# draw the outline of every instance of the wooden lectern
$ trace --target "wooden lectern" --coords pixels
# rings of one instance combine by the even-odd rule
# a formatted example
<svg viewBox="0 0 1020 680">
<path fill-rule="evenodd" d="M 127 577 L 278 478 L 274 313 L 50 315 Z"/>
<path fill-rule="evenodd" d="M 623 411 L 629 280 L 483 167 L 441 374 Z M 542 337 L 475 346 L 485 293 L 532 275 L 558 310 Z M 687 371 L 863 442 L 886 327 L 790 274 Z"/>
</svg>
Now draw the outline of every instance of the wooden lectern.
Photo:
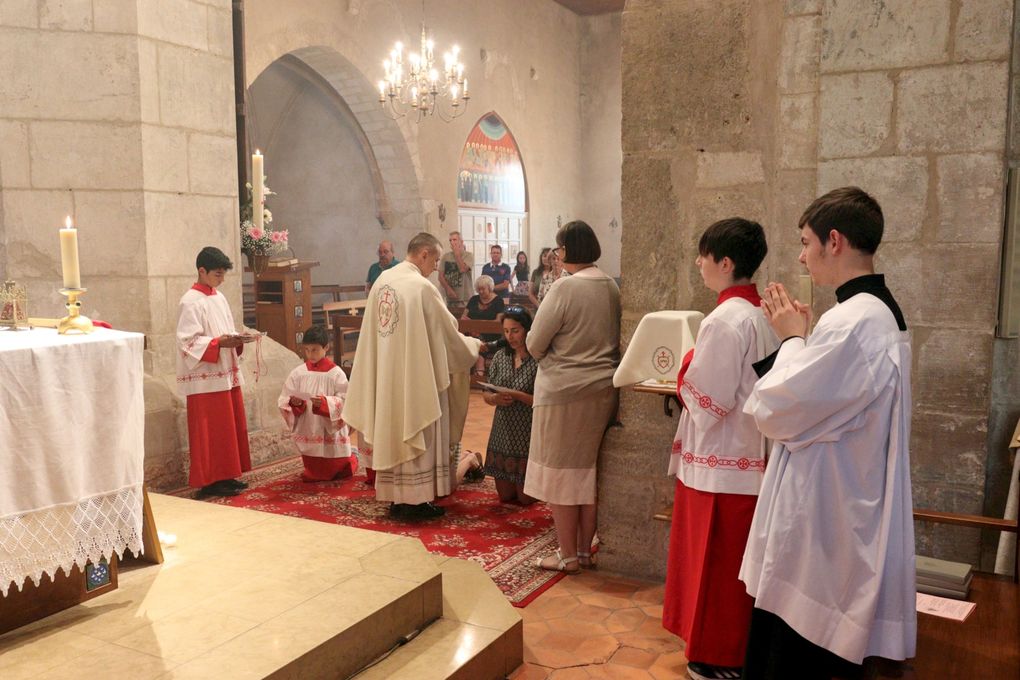
<svg viewBox="0 0 1020 680">
<path fill-rule="evenodd" d="M 311 269 L 320 263 L 316 261 L 301 261 L 284 267 L 269 267 L 262 274 L 254 276 L 254 285 L 256 313 L 256 328 L 267 333 L 273 339 L 296 353 L 304 332 L 312 325 L 312 302 Z"/>
</svg>

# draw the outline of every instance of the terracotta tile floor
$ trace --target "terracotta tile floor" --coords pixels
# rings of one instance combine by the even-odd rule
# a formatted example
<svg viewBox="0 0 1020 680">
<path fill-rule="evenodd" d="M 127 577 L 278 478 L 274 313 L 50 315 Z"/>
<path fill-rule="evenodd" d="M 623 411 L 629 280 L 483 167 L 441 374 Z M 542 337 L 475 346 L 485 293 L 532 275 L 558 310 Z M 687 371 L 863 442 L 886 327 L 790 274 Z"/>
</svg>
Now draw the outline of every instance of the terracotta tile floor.
<svg viewBox="0 0 1020 680">
<path fill-rule="evenodd" d="M 661 627 L 663 588 L 661 584 L 623 578 L 591 571 L 585 571 L 575 576 L 567 576 L 526 607 L 519 610 L 524 620 L 524 665 L 509 677 L 514 680 L 671 680 L 688 678 L 681 640 Z M 467 421 L 462 441 L 464 449 L 485 452 L 494 408 L 485 404 L 479 392 L 472 392 Z"/>
<path fill-rule="evenodd" d="M 681 650 L 681 640 L 661 627 L 663 585 L 586 571 L 578 575 L 566 577 L 521 611 L 524 621 L 524 665 L 509 677 L 513 680 L 582 680 L 590 678 L 612 680 L 669 680 L 686 678 L 686 658 Z"/>
</svg>

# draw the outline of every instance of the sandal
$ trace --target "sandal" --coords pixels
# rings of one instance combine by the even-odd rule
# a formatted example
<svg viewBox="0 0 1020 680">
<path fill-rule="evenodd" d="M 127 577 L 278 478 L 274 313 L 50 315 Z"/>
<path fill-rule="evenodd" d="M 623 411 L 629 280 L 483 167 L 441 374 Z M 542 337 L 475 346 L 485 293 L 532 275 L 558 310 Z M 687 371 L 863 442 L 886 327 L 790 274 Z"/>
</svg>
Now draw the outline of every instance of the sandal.
<svg viewBox="0 0 1020 680">
<path fill-rule="evenodd" d="M 576 574 L 580 572 L 580 567 L 576 566 L 578 562 L 578 557 L 573 557 L 563 558 L 561 552 L 558 548 L 553 555 L 545 558 L 539 558 L 536 563 L 536 567 L 547 570 L 563 572 L 567 574 Z M 575 564 L 574 568 L 567 568 L 571 564 Z"/>
<path fill-rule="evenodd" d="M 597 570 L 597 564 L 594 559 L 591 552 L 578 551 L 577 554 L 580 568 L 584 569 Z"/>
<path fill-rule="evenodd" d="M 687 673 L 692 680 L 725 680 L 730 679 L 739 680 L 742 674 L 742 668 L 736 667 L 729 667 L 715 666 L 708 664 L 693 662 L 689 662 L 687 666 Z"/>
</svg>

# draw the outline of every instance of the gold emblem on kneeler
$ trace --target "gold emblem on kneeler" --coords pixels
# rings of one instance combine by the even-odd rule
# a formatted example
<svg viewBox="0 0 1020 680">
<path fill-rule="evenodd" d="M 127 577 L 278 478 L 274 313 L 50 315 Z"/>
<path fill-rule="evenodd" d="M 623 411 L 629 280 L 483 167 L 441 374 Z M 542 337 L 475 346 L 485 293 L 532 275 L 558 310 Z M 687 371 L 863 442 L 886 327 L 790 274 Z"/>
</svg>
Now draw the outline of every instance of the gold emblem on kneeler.
<svg viewBox="0 0 1020 680">
<path fill-rule="evenodd" d="M 15 281 L 7 280 L 0 288 L 0 328 L 9 328 L 14 330 L 30 328 L 27 309 L 27 293 L 25 287 L 18 285 Z"/>
</svg>

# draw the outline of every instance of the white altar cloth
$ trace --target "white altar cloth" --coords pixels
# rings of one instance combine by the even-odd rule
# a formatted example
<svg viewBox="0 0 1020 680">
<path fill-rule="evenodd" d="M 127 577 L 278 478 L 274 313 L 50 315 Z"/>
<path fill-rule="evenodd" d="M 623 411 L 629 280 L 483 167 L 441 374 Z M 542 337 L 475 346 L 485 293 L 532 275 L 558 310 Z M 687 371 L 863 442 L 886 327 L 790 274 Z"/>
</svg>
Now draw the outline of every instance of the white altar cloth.
<svg viewBox="0 0 1020 680">
<path fill-rule="evenodd" d="M 143 335 L 99 328 L 93 334 L 64 336 L 49 328 L 23 331 L 0 331 L 0 592 L 5 596 L 12 583 L 20 589 L 27 578 L 38 584 L 43 573 L 54 576 L 58 567 L 68 573 L 75 563 L 83 569 L 86 561 L 141 549 L 143 461 L 144 457 Z"/>
<path fill-rule="evenodd" d="M 629 343 L 619 366 L 614 375 L 614 387 L 624 387 L 652 379 L 675 382 L 680 365 L 686 353 L 693 348 L 698 330 L 705 314 L 695 311 L 662 311 L 646 314 L 640 321 Z"/>
</svg>

